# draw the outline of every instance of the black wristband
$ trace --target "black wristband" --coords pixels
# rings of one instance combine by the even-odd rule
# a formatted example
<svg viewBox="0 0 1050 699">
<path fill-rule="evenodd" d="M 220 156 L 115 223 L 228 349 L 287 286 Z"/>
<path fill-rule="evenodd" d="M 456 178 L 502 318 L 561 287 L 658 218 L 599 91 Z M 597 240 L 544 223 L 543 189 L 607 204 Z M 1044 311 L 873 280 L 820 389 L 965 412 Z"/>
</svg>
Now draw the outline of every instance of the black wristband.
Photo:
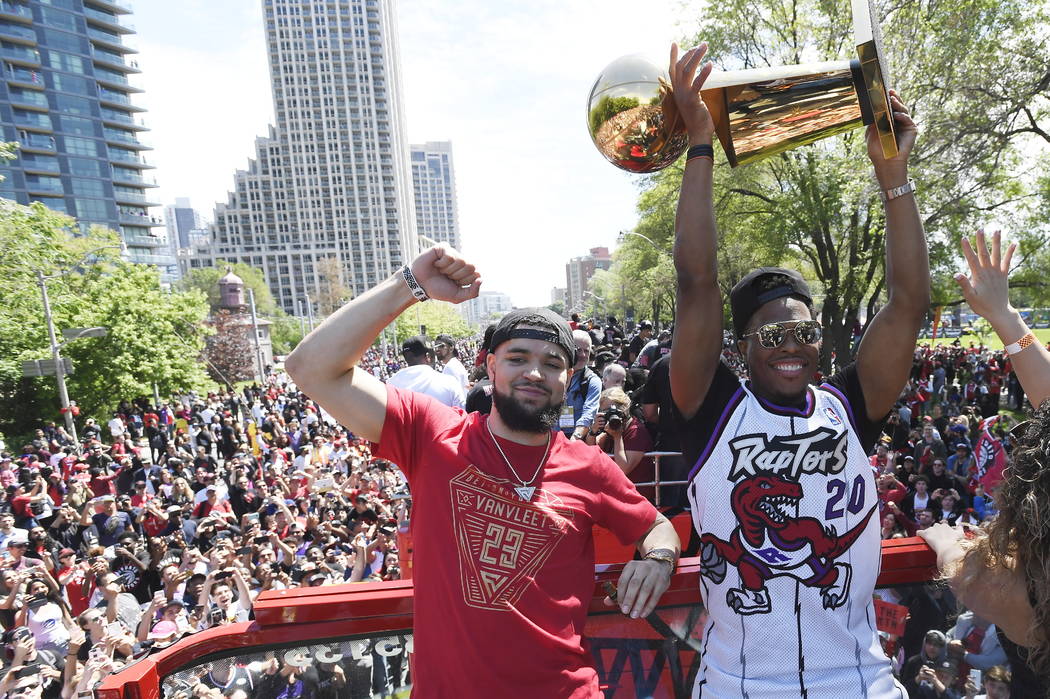
<svg viewBox="0 0 1050 699">
<path fill-rule="evenodd" d="M 696 157 L 708 157 L 713 160 L 714 153 L 712 144 L 699 144 L 689 148 L 687 152 L 687 161 L 691 160 Z"/>
</svg>

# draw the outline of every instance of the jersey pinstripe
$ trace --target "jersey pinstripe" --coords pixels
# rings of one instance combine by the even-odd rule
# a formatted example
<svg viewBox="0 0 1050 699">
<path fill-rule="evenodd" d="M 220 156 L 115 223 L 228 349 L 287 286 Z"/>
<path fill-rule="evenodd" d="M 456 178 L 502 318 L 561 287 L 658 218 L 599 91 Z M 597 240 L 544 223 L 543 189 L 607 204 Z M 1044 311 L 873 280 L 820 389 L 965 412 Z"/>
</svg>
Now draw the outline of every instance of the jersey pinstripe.
<svg viewBox="0 0 1050 699">
<path fill-rule="evenodd" d="M 713 432 L 692 469 L 688 493 L 695 527 L 701 536 L 702 591 L 710 616 L 694 697 L 749 697 L 759 699 L 867 697 L 871 699 L 906 698 L 878 641 L 872 595 L 880 564 L 878 500 L 874 479 L 847 397 L 832 384 L 809 388 L 805 408 L 789 408 L 768 404 L 742 383 L 720 407 L 705 402 L 703 419 L 714 423 Z"/>
</svg>

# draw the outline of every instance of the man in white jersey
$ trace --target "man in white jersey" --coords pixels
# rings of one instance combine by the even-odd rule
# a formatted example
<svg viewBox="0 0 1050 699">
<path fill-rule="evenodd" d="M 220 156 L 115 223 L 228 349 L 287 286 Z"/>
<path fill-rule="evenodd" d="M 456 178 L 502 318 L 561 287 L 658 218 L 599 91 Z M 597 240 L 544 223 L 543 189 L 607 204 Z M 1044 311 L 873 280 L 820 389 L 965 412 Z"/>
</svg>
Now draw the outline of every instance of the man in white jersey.
<svg viewBox="0 0 1050 699">
<path fill-rule="evenodd" d="M 890 92 L 900 154 L 886 160 L 874 130 L 867 134 L 868 154 L 886 199 L 886 286 L 889 301 L 870 323 L 854 361 L 818 387 L 810 385 L 818 368 L 821 334 L 807 284 L 796 271 L 764 267 L 745 276 L 730 294 L 734 330 L 751 379 L 742 382 L 720 361 L 722 305 L 717 276 L 717 238 L 712 199 L 712 119 L 698 92 L 712 69 L 707 63 L 697 72 L 707 48 L 704 43 L 679 59 L 673 47 L 670 70 L 675 99 L 691 141 L 676 219 L 677 308 L 690 309 L 676 318 L 674 346 L 691 348 L 671 354 L 670 385 L 685 459 L 691 464 L 689 494 L 695 526 L 701 538 L 702 594 L 710 614 L 694 696 L 770 698 L 905 697 L 878 642 L 872 596 L 880 564 L 878 494 L 867 456 L 910 371 L 914 345 L 930 301 L 928 251 L 907 171 L 907 158 L 916 138 L 916 127 L 897 95 Z"/>
</svg>

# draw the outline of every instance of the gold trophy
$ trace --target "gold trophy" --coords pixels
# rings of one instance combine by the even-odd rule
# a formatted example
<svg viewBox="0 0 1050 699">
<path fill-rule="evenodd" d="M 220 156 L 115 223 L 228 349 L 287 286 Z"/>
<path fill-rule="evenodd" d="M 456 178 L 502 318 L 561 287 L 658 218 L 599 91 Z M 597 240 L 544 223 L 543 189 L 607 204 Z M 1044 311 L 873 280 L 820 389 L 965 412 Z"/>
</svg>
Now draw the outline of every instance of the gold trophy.
<svg viewBox="0 0 1050 699">
<path fill-rule="evenodd" d="M 720 143 L 731 166 L 754 162 L 781 152 L 869 124 L 875 124 L 886 158 L 897 153 L 880 32 L 868 0 L 851 0 L 858 59 L 711 73 L 700 94 L 711 113 Z M 619 58 L 604 69 L 592 87 L 588 101 L 588 128 L 594 144 L 606 159 L 623 170 L 642 173 L 657 171 L 676 161 L 687 147 L 687 137 L 673 98 L 667 72 L 643 56 L 631 55 Z"/>
</svg>

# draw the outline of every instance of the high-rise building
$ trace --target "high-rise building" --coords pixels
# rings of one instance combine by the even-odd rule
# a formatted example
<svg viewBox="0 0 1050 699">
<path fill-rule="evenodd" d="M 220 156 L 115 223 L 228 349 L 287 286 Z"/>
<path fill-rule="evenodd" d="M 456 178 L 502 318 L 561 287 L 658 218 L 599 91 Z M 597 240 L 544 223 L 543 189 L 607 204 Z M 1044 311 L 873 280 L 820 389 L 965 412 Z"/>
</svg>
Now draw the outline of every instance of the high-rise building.
<svg viewBox="0 0 1050 699">
<path fill-rule="evenodd" d="M 339 282 L 359 295 L 414 257 L 417 245 L 402 103 L 395 2 L 388 0 L 263 0 L 275 122 L 267 136 L 256 139 L 256 153 L 247 170 L 237 172 L 227 202 L 216 207 L 211 239 L 180 261 L 190 267 L 211 265 L 218 259 L 243 262 L 261 269 L 277 303 L 292 314 L 325 283 L 321 276 L 339 272 Z"/>
<path fill-rule="evenodd" d="M 596 247 L 590 249 L 589 254 L 573 258 L 566 264 L 566 273 L 567 285 L 565 297 L 566 312 L 579 311 L 583 309 L 585 302 L 584 296 L 591 278 L 598 269 L 608 270 L 611 266 L 612 260 L 607 247 Z"/>
<path fill-rule="evenodd" d="M 164 219 L 167 236 L 168 249 L 173 261 L 179 258 L 180 251 L 190 249 L 195 243 L 199 241 L 205 225 L 202 217 L 192 206 L 188 198 L 177 197 L 174 205 L 164 206 Z M 176 278 L 181 277 L 181 269 L 176 264 L 170 273 Z"/>
<path fill-rule="evenodd" d="M 191 246 L 191 232 L 204 228 L 204 221 L 198 211 L 193 208 L 188 198 L 177 197 L 174 205 L 165 206 L 164 210 L 166 230 L 170 241 L 175 249 L 187 248 Z"/>
<path fill-rule="evenodd" d="M 484 325 L 495 320 L 513 309 L 511 297 L 503 292 L 482 290 L 477 297 L 461 304 L 462 313 L 466 322 L 472 325 Z"/>
<path fill-rule="evenodd" d="M 127 0 L 0 0 L 0 126 L 3 140 L 19 143 L 18 158 L 0 165 L 0 195 L 24 203 L 38 201 L 55 210 L 74 216 L 83 228 L 98 224 L 120 232 L 128 260 L 167 267 L 174 264 L 163 235 L 152 231 L 162 223 L 151 216 L 148 189 L 157 185 L 144 173 L 152 168 L 141 155 L 148 147 L 139 141 L 139 135 L 146 130 L 141 121 L 142 108 L 133 105 L 132 95 L 143 91 L 129 83 L 129 75 L 141 72 L 129 55 L 136 52 L 123 42 L 134 31 L 127 22 L 130 11 Z"/>
<path fill-rule="evenodd" d="M 452 154 L 451 142 L 442 141 L 410 145 L 417 233 L 434 241 L 447 243 L 457 250 L 462 250 L 458 219 L 458 210 Z"/>
</svg>

